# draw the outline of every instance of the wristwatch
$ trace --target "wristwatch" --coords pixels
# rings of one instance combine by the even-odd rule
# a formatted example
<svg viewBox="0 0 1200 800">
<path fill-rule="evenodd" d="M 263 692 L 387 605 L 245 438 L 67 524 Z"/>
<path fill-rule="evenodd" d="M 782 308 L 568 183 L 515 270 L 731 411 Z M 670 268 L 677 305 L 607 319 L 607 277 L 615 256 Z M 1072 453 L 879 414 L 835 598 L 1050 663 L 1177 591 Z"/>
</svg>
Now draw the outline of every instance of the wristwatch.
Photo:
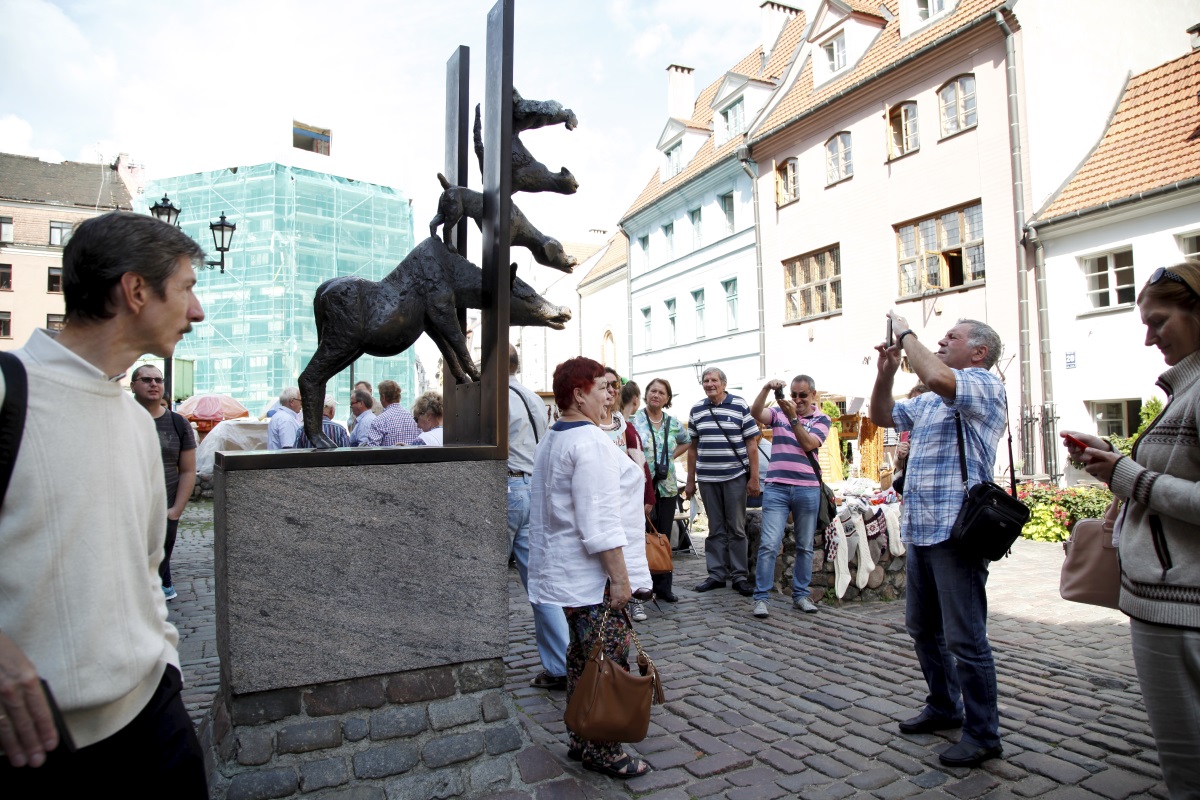
<svg viewBox="0 0 1200 800">
<path fill-rule="evenodd" d="M 899 333 L 896 339 L 896 343 L 898 346 L 902 346 L 903 338 L 906 336 L 911 334 L 915 336 L 915 332 L 911 329 L 907 329 Z"/>
<path fill-rule="evenodd" d="M 799 424 L 799 419 L 795 417 L 791 418 L 789 418 L 789 424 L 792 428 Z"/>
</svg>

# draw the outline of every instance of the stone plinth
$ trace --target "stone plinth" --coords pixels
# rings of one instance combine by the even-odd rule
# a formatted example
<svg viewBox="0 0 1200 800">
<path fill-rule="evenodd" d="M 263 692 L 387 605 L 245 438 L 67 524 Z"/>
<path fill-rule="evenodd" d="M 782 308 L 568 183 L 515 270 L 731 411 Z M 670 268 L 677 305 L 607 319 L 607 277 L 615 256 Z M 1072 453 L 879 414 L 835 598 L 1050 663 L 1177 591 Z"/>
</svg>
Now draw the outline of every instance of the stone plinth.
<svg viewBox="0 0 1200 800">
<path fill-rule="evenodd" d="M 504 656 L 507 650 L 507 516 L 505 463 L 501 461 L 454 462 L 225 471 L 218 467 L 215 477 L 215 552 L 218 640 L 223 682 L 234 695 Z"/>
</svg>

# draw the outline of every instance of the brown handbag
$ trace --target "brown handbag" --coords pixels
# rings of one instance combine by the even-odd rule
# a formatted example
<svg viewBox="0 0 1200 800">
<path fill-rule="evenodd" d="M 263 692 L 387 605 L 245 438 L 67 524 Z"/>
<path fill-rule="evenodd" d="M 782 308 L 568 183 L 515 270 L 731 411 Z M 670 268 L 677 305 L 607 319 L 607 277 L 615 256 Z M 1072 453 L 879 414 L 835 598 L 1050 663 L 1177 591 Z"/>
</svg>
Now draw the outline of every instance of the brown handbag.
<svg viewBox="0 0 1200 800">
<path fill-rule="evenodd" d="M 669 537 L 657 531 L 652 522 L 647 522 L 652 531 L 645 533 L 646 552 L 649 571 L 652 575 L 673 572 L 673 561 Z"/>
<path fill-rule="evenodd" d="M 1066 555 L 1062 566 L 1060 578 L 1060 595 L 1066 600 L 1117 609 L 1120 590 L 1120 569 L 1116 547 L 1112 544 L 1113 530 L 1118 512 L 1118 502 L 1115 497 L 1102 518 L 1079 520 L 1074 526 L 1069 540 L 1063 544 Z"/>
<path fill-rule="evenodd" d="M 564 721 L 569 729 L 585 740 L 636 743 L 645 739 L 648 729 L 651 704 L 665 703 L 664 692 L 655 666 L 645 653 L 626 615 L 627 622 L 638 654 L 637 661 L 640 675 L 634 675 L 616 663 L 605 653 L 603 635 L 611 609 L 606 608 L 598 642 L 594 647 L 572 692 L 564 716 Z"/>
</svg>

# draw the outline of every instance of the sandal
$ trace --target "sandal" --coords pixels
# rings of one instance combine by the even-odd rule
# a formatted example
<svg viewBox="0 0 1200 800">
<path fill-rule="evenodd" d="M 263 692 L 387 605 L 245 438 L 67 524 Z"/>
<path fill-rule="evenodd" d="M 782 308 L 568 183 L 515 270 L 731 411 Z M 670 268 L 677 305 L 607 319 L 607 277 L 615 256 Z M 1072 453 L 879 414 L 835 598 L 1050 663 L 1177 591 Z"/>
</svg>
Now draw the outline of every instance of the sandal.
<svg viewBox="0 0 1200 800">
<path fill-rule="evenodd" d="M 569 746 L 567 753 L 569 759 L 578 762 L 582 762 L 583 758 L 583 752 L 581 747 L 579 748 L 573 746 Z"/>
<path fill-rule="evenodd" d="M 583 767 L 587 770 L 598 772 L 620 780 L 626 780 L 643 776 L 649 773 L 652 769 L 648 763 L 640 759 L 635 759 L 624 753 L 621 758 L 609 764 L 599 764 L 583 761 Z"/>
</svg>

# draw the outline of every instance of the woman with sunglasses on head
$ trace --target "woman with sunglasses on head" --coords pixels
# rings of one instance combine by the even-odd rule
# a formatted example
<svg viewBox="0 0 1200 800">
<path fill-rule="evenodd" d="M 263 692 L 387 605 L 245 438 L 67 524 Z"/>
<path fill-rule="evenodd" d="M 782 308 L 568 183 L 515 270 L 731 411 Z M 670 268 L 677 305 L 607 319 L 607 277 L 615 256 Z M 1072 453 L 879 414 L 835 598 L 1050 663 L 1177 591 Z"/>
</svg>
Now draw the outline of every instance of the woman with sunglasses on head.
<svg viewBox="0 0 1200 800">
<path fill-rule="evenodd" d="M 769 616 L 767 601 L 774 582 L 776 561 L 789 512 L 793 516 L 796 547 L 792 593 L 793 607 L 808 614 L 818 611 L 810 596 L 814 536 L 821 499 L 821 482 L 814 465 L 819 450 L 828 435 L 831 419 L 819 410 L 814 380 L 808 375 L 797 375 L 790 384 L 790 398 L 781 394 L 785 384 L 780 380 L 771 380 L 765 384 L 751 406 L 751 413 L 762 425 L 770 425 L 773 430 L 770 465 L 764 483 L 762 506 L 762 532 L 757 556 L 753 615 L 761 618 Z M 777 406 L 767 408 L 767 395 L 776 391 Z"/>
<path fill-rule="evenodd" d="M 650 578 L 645 553 L 642 500 L 643 470 L 622 452 L 616 450 L 597 424 L 610 399 L 604 367 L 588 358 L 577 357 L 558 365 L 553 376 L 553 391 L 561 415 L 537 448 L 531 487 L 528 595 L 531 602 L 562 606 L 569 626 L 569 643 L 566 654 L 568 704 L 594 645 L 603 638 L 605 656 L 627 670 L 630 629 L 624 610 L 633 597 L 649 597 Z M 585 741 L 570 730 L 568 756 L 588 769 L 620 779 L 634 778 L 651 771 L 648 763 L 626 754 L 618 741 Z"/>
<path fill-rule="evenodd" d="M 1160 415 L 1138 439 L 1129 458 L 1121 455 L 1105 440 L 1081 432 L 1062 432 L 1088 445 L 1084 449 L 1066 440 L 1068 451 L 1093 476 L 1109 484 L 1115 495 L 1125 502 L 1113 539 L 1118 539 L 1121 571 L 1120 609 L 1129 615 L 1134 659 L 1165 782 L 1172 798 L 1200 797 L 1200 633 L 1200 517 L 1200 359 L 1200 261 L 1192 260 L 1156 270 L 1137 298 L 1147 346 L 1157 346 L 1169 368 L 1156 382 L 1170 399 Z"/>
<path fill-rule="evenodd" d="M 613 367 L 605 367 L 606 405 L 598 422 L 600 429 L 616 444 L 623 450 L 625 449 L 625 420 L 620 410 L 621 404 L 621 379 Z"/>
</svg>

